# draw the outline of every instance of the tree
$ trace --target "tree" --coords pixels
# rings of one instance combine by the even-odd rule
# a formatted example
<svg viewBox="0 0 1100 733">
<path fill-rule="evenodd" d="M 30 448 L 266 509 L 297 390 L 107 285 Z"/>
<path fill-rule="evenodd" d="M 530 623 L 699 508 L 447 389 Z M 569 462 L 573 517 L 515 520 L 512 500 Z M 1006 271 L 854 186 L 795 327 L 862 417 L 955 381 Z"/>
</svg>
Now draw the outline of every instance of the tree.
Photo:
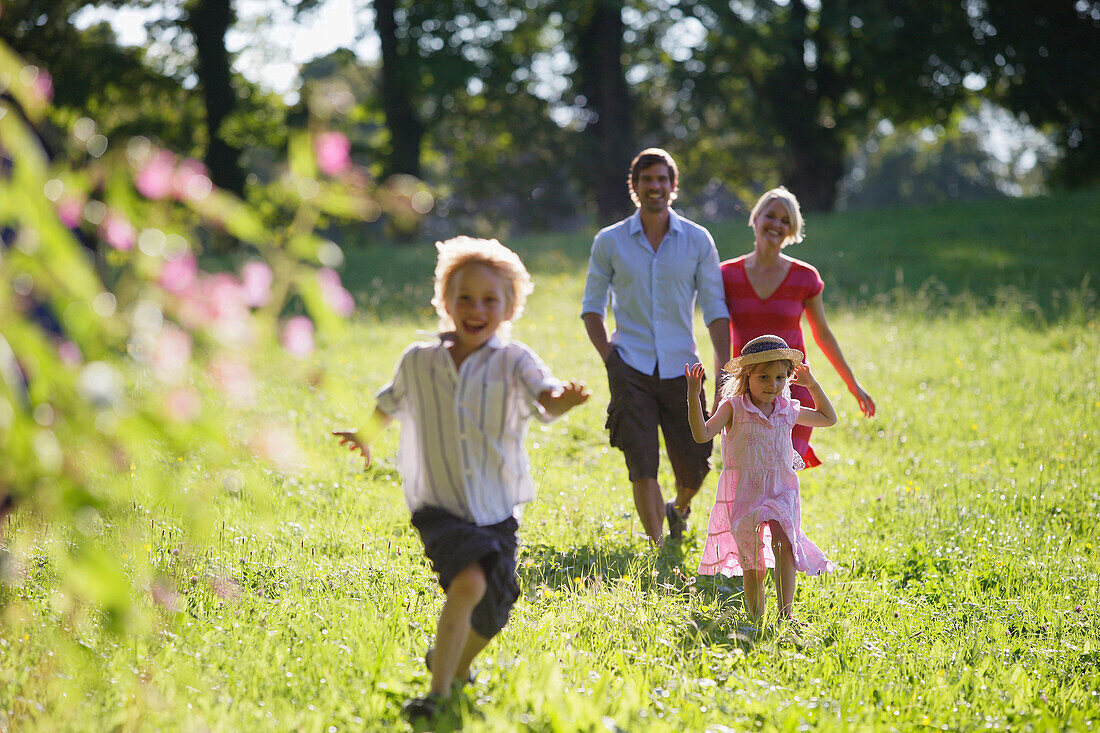
<svg viewBox="0 0 1100 733">
<path fill-rule="evenodd" d="M 375 29 L 380 39 L 381 53 L 381 98 L 390 140 L 387 173 L 421 176 L 420 161 L 421 146 L 427 120 L 422 120 L 412 105 L 418 91 L 426 91 L 420 75 L 421 67 L 428 59 L 421 55 L 416 44 L 401 42 L 403 33 L 397 22 L 397 0 L 375 0 Z"/>
<path fill-rule="evenodd" d="M 214 184 L 243 197 L 245 178 L 240 165 L 241 151 L 227 140 L 223 126 L 236 107 L 237 94 L 231 81 L 230 58 L 225 46 L 225 35 L 236 19 L 231 0 L 192 0 L 188 6 L 186 25 L 194 37 L 197 55 L 195 69 L 200 81 L 206 114 L 207 143 L 204 158 Z"/>
<path fill-rule="evenodd" d="M 577 98 L 585 113 L 586 124 L 582 145 L 582 178 L 594 195 L 599 226 L 608 225 L 634 210 L 626 185 L 627 173 L 636 148 L 632 110 L 623 64 L 625 28 L 622 15 L 624 4 L 622 0 L 588 0 L 567 3 L 564 28 L 576 63 L 573 81 Z"/>
<path fill-rule="evenodd" d="M 783 3 L 767 0 L 739 4 L 735 13 L 725 1 L 698 0 L 690 6 L 708 33 L 689 64 L 673 72 L 682 82 L 690 82 L 704 135 L 721 136 L 721 127 L 737 126 L 742 132 L 735 144 L 744 145 L 748 136 L 757 154 L 772 149 L 779 180 L 794 191 L 808 210 L 825 210 L 833 208 L 845 157 L 880 118 L 943 120 L 966 94 L 962 81 L 976 66 L 966 48 L 973 43 L 965 8 L 952 0 L 902 0 L 886 5 L 868 0 L 817 3 L 795 0 Z"/>
<path fill-rule="evenodd" d="M 522 5 L 505 2 L 487 2 L 476 0 L 377 0 L 373 3 L 375 32 L 379 35 L 381 49 L 380 90 L 388 137 L 386 174 L 420 175 L 424 142 L 441 120 L 454 112 L 457 98 L 472 90 L 484 89 L 486 79 L 508 77 L 515 66 L 524 64 L 523 54 L 512 54 L 514 38 L 526 32 L 526 11 Z"/>
<path fill-rule="evenodd" d="M 153 66 L 142 49 L 119 46 L 113 30 L 104 23 L 81 30 L 72 25 L 72 17 L 89 2 L 85 0 L 8 0 L 0 17 L 0 38 L 25 59 L 51 75 L 54 95 L 50 115 L 55 124 L 66 126 L 81 116 L 95 120 L 96 132 L 110 139 L 116 136 L 127 137 L 138 133 L 157 138 L 188 155 L 199 151 L 194 142 L 194 130 L 202 126 L 202 106 L 183 86 L 181 78 L 162 72 Z"/>
<path fill-rule="evenodd" d="M 120 47 L 107 23 L 81 31 L 72 22 L 78 12 L 93 5 L 141 8 L 157 7 L 155 0 L 109 0 L 99 3 L 88 0 L 10 0 L 0 15 L 0 34 L 19 54 L 51 71 L 56 87 L 56 116 L 71 111 L 97 120 L 104 135 L 151 135 L 180 150 L 201 151 L 214 183 L 224 189 L 243 195 L 245 178 L 241 165 L 241 147 L 234 140 L 228 124 L 240 107 L 238 90 L 250 85 L 231 73 L 231 58 L 225 47 L 225 34 L 235 21 L 232 0 L 189 0 L 180 16 L 167 15 L 150 25 L 150 33 L 175 51 L 172 65 L 153 59 L 142 49 Z M 185 81 L 192 72 L 198 77 L 201 99 L 186 88 Z M 266 103 L 255 96 L 244 111 L 252 112 Z M 247 123 L 238 127 L 255 127 Z"/>
<path fill-rule="evenodd" d="M 1100 69 L 1095 53 L 1100 46 L 1100 2 L 1050 2 L 1042 0 L 1012 0 L 981 4 L 982 13 L 974 22 L 974 35 L 985 66 L 984 75 L 991 83 L 988 95 L 1035 125 L 1052 128 L 1063 157 L 1055 172 L 1056 180 L 1069 186 L 1080 186 L 1095 182 L 1100 178 Z"/>
</svg>

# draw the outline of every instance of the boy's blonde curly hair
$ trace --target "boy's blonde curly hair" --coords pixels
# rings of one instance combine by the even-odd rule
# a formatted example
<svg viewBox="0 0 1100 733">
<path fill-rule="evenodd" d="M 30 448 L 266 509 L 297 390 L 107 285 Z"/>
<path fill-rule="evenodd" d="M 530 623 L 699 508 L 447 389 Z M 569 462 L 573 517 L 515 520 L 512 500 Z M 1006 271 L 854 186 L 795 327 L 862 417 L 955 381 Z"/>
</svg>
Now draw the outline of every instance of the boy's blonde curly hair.
<svg viewBox="0 0 1100 733">
<path fill-rule="evenodd" d="M 505 293 L 506 317 L 499 330 L 507 337 L 512 323 L 520 318 L 528 295 L 534 290 L 529 273 L 518 255 L 495 239 L 483 239 L 466 236 L 459 236 L 436 243 L 438 257 L 435 272 L 433 304 L 440 319 L 440 331 L 451 331 L 456 326 L 446 311 L 446 301 L 452 290 L 455 274 L 468 265 L 482 265 L 492 270 L 510 284 Z"/>
</svg>

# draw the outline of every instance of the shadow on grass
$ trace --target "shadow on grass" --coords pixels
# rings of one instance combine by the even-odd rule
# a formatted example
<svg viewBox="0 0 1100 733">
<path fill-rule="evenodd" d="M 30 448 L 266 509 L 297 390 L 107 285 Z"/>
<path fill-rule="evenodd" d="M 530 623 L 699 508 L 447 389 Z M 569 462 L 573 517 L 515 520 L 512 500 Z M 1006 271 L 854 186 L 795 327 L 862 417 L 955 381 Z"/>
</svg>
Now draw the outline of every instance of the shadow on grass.
<svg viewBox="0 0 1100 733">
<path fill-rule="evenodd" d="M 743 586 L 741 578 L 699 576 L 684 567 L 685 557 L 695 557 L 690 550 L 670 542 L 657 552 L 627 543 L 606 543 L 599 545 L 582 545 L 563 550 L 557 547 L 543 544 L 525 545 L 521 553 L 518 571 L 520 585 L 525 593 L 543 586 L 555 591 L 574 591 L 582 584 L 597 579 L 603 582 L 625 580 L 634 584 L 640 596 L 655 590 L 663 594 L 693 596 L 688 612 L 691 625 L 697 632 L 680 636 L 685 648 L 703 645 L 751 650 L 757 642 L 769 636 L 767 630 L 762 632 L 748 627 L 748 622 L 741 609 Z"/>
<path fill-rule="evenodd" d="M 657 563 L 636 545 L 625 543 L 606 543 L 599 545 L 583 545 L 563 550 L 557 547 L 540 543 L 523 545 L 520 557 L 518 572 L 521 587 L 534 588 L 541 586 L 556 590 L 575 589 L 579 580 L 601 578 L 605 580 L 635 579 L 646 589 L 654 583 L 652 567 L 656 568 L 665 564 Z M 664 569 L 668 576 L 672 576 L 671 566 Z"/>
</svg>

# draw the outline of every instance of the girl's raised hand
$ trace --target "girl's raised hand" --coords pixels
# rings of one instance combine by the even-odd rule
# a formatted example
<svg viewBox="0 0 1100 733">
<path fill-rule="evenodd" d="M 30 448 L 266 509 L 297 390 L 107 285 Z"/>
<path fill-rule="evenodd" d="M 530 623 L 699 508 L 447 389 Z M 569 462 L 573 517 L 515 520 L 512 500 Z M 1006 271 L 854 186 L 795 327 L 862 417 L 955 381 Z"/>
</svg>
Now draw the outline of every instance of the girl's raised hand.
<svg viewBox="0 0 1100 733">
<path fill-rule="evenodd" d="M 804 362 L 795 367 L 793 383 L 800 386 L 809 388 L 817 383 L 811 372 L 808 364 Z"/>
<path fill-rule="evenodd" d="M 705 368 L 700 362 L 692 365 L 685 364 L 685 375 L 687 379 L 688 394 L 693 397 L 697 396 L 701 390 L 702 382 L 705 376 Z"/>
<path fill-rule="evenodd" d="M 360 439 L 356 430 L 344 429 L 340 430 L 332 430 L 331 433 L 338 438 L 341 445 L 345 445 L 352 451 L 361 453 L 364 459 L 364 468 L 369 467 L 371 463 L 371 458 L 369 445 Z"/>
</svg>

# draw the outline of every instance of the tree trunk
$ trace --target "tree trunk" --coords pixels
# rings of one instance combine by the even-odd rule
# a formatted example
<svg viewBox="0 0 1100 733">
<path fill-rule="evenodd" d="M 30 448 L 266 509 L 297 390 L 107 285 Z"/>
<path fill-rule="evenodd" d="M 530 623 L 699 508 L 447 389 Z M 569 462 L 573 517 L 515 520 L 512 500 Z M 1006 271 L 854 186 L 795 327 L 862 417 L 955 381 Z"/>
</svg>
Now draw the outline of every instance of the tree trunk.
<svg viewBox="0 0 1100 733">
<path fill-rule="evenodd" d="M 208 134 L 208 142 L 204 160 L 214 185 L 243 196 L 245 178 L 240 163 L 240 151 L 224 140 L 221 128 L 223 123 L 236 107 L 236 95 L 230 80 L 230 58 L 225 46 L 225 35 L 235 18 L 231 0 L 196 0 L 190 7 L 187 23 L 194 37 L 198 54 L 197 72 L 203 92 Z"/>
<path fill-rule="evenodd" d="M 390 147 L 386 175 L 406 174 L 419 178 L 421 173 L 420 157 L 424 126 L 417 116 L 413 107 L 412 100 L 417 88 L 415 47 L 410 45 L 408 50 L 403 50 L 397 36 L 396 10 L 397 0 L 374 0 L 375 28 L 380 40 L 382 64 L 381 69 L 381 93 L 386 126 L 390 136 Z"/>
<path fill-rule="evenodd" d="M 833 127 L 823 126 L 825 72 L 819 62 L 816 74 L 805 66 L 804 51 L 809 34 L 807 8 L 802 0 L 792 0 L 790 18 L 784 30 L 788 44 L 781 61 L 772 74 L 768 75 L 762 92 L 767 95 L 774 120 L 786 141 L 780 153 L 780 171 L 782 182 L 798 199 L 802 208 L 809 211 L 831 211 L 835 204 L 838 183 L 843 174 L 843 145 Z"/>
<path fill-rule="evenodd" d="M 836 140 L 823 140 L 815 144 L 812 140 L 807 144 L 789 144 L 781 172 L 784 177 L 784 183 L 791 192 L 795 194 L 804 210 L 814 212 L 825 212 L 833 210 L 836 201 L 838 184 L 843 174 L 843 160 L 835 153 L 841 148 Z"/>
<path fill-rule="evenodd" d="M 576 28 L 576 51 L 578 90 L 585 98 L 585 106 L 592 116 L 585 134 L 587 144 L 587 178 L 594 184 L 599 226 L 606 226 L 632 213 L 634 208 L 627 189 L 627 179 L 631 160 L 636 153 L 633 131 L 631 105 L 622 62 L 623 42 L 622 0 L 594 0 L 581 15 Z"/>
</svg>

